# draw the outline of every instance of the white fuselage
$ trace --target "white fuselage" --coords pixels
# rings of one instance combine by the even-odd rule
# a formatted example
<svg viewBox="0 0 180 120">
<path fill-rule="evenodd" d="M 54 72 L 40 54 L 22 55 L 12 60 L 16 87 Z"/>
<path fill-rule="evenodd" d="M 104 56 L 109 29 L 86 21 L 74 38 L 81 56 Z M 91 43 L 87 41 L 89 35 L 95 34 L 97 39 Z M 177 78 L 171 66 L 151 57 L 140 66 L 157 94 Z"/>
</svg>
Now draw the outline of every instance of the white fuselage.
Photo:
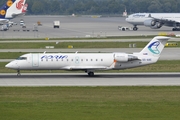
<svg viewBox="0 0 180 120">
<path fill-rule="evenodd" d="M 134 25 L 144 25 L 144 21 L 154 19 L 152 18 L 161 19 L 165 20 L 165 19 L 169 21 L 173 21 L 180 22 L 180 13 L 137 13 L 129 15 L 126 19 L 127 22 Z M 164 24 L 165 26 L 174 27 L 174 26 L 173 22 L 168 22 L 170 23 L 166 22 L 168 23 Z"/>
<path fill-rule="evenodd" d="M 29 53 L 31 54 L 26 54 L 22 56 L 18 59 L 13 61 L 7 65 L 6 66 L 6 67 L 18 70 L 101 70 L 120 69 L 132 68 L 134 67 L 141 66 L 149 64 L 157 62 L 155 61 L 159 58 L 146 55 L 141 55 L 138 53 L 131 54 L 119 53 L 68 53 L 64 54 L 58 53 L 47 53 L 43 54 L 37 53 L 33 54 Z M 126 61 L 124 55 L 137 56 L 138 59 L 137 59 Z M 121 58 L 117 58 L 119 54 Z M 115 57 L 116 54 L 116 59 Z"/>
</svg>

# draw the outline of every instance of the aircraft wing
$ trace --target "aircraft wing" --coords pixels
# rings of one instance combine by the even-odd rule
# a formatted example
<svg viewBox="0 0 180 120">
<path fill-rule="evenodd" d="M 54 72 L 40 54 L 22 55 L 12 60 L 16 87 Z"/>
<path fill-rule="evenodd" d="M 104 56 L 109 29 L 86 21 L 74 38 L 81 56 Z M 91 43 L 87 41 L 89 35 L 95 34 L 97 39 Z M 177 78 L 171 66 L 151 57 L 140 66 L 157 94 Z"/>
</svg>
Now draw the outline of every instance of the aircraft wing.
<svg viewBox="0 0 180 120">
<path fill-rule="evenodd" d="M 160 22 L 164 24 L 173 25 L 174 24 L 179 25 L 180 23 L 180 21 L 172 20 L 173 19 L 160 18 L 156 18 L 151 16 L 151 15 L 150 13 L 148 17 L 153 18 L 155 21 Z"/>
<path fill-rule="evenodd" d="M 106 70 L 111 69 L 109 67 L 105 66 L 82 66 L 84 67 L 80 66 L 66 66 L 68 67 L 64 67 L 64 69 L 71 70 Z"/>
</svg>

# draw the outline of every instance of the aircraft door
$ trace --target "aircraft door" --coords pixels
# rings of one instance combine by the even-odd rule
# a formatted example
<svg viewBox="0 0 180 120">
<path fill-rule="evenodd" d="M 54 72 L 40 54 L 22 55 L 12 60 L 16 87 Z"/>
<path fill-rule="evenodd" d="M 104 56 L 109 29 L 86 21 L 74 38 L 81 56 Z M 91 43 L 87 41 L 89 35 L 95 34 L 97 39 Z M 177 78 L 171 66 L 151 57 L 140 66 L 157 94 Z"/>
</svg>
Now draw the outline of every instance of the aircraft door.
<svg viewBox="0 0 180 120">
<path fill-rule="evenodd" d="M 39 65 L 39 54 L 32 54 L 32 67 L 38 67 Z"/>
<path fill-rule="evenodd" d="M 79 64 L 80 61 L 78 56 L 76 56 L 75 59 L 75 63 L 78 64 Z"/>
</svg>

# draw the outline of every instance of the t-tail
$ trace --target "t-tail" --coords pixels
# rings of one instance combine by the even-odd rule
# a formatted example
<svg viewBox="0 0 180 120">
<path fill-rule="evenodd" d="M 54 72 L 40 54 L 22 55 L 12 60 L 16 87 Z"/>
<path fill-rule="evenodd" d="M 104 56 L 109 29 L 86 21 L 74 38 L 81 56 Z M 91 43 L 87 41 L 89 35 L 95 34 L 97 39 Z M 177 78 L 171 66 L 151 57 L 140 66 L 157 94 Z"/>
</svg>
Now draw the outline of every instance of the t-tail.
<svg viewBox="0 0 180 120">
<path fill-rule="evenodd" d="M 165 45 L 170 38 L 171 37 L 160 36 L 156 36 L 158 37 L 154 37 L 144 48 L 140 53 L 142 55 L 152 56 L 153 57 L 157 59 L 158 60 L 160 56 L 160 55 L 162 52 L 165 46 Z"/>
</svg>

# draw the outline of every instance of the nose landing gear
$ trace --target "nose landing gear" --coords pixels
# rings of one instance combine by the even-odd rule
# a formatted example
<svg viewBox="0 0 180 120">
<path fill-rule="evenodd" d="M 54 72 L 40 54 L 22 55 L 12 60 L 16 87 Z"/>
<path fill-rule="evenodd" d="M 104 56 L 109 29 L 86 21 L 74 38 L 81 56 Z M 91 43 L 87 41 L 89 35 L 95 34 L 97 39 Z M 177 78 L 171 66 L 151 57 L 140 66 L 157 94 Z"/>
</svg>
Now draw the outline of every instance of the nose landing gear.
<svg viewBox="0 0 180 120">
<path fill-rule="evenodd" d="M 17 76 L 21 76 L 20 70 L 17 70 Z"/>
</svg>

